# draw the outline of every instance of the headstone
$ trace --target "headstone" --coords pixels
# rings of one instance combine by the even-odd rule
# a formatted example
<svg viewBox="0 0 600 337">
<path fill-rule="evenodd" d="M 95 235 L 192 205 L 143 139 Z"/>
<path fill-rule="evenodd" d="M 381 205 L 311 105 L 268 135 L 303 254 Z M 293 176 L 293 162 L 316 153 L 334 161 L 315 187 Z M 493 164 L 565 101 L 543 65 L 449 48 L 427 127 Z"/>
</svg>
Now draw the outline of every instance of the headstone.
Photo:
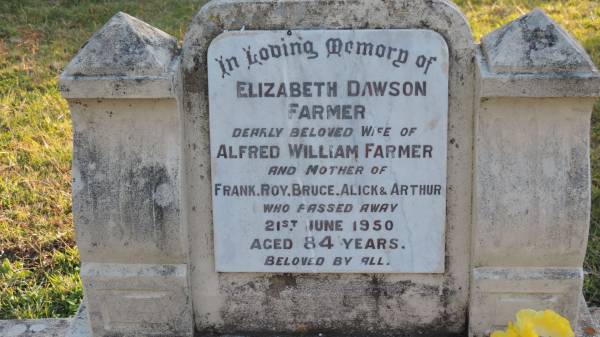
<svg viewBox="0 0 600 337">
<path fill-rule="evenodd" d="M 589 223 L 589 117 L 595 97 L 600 96 L 600 75 L 581 47 L 539 9 L 484 37 L 481 45 L 474 44 L 468 24 L 456 6 L 447 1 L 258 1 L 216 0 L 204 6 L 191 23 L 180 52 L 174 37 L 120 12 L 90 39 L 61 76 L 61 88 L 70 105 L 74 121 L 73 208 L 81 257 L 86 307 L 74 330 L 95 336 L 291 335 L 366 336 L 483 336 L 509 321 L 519 308 L 555 309 L 577 323 L 582 285 L 582 266 Z"/>
<path fill-rule="evenodd" d="M 294 1 L 290 2 L 209 2 L 193 20 L 185 39 L 182 54 L 182 91 L 185 181 L 188 213 L 186 221 L 190 235 L 190 283 L 193 302 L 208 304 L 194 307 L 196 329 L 203 332 L 216 325 L 225 331 L 260 333 L 266 330 L 288 332 L 330 332 L 340 334 L 460 334 L 465 331 L 469 290 L 469 228 L 471 212 L 472 124 L 474 97 L 474 45 L 466 20 L 456 8 L 448 3 L 432 6 L 425 1 L 398 2 L 391 5 L 386 1 L 349 2 Z M 217 157 L 211 141 L 228 138 L 240 115 L 262 112 L 252 106 L 269 108 L 271 123 L 285 124 L 287 132 L 293 127 L 351 127 L 355 133 L 351 140 L 331 141 L 324 137 L 292 142 L 287 137 L 262 144 L 294 143 L 314 146 L 342 144 L 359 146 L 359 158 L 329 160 L 309 158 L 295 160 L 289 156 L 287 145 L 282 160 L 272 160 L 271 165 L 290 166 L 293 160 L 298 171 L 291 177 L 275 177 L 263 183 L 311 185 L 333 183 L 337 189 L 345 185 L 357 186 L 377 178 L 376 186 L 397 184 L 440 185 L 444 188 L 438 196 L 412 196 L 405 206 L 391 214 L 369 213 L 362 219 L 336 212 L 346 228 L 332 236 L 333 250 L 321 247 L 308 254 L 274 252 L 270 254 L 282 264 L 294 257 L 321 257 L 330 261 L 336 258 L 367 259 L 383 266 L 358 266 L 349 273 L 340 274 L 331 267 L 310 273 L 288 272 L 280 266 L 255 268 L 263 256 L 249 250 L 249 242 L 220 249 L 219 237 L 236 239 L 231 235 L 219 235 L 236 224 L 219 222 L 223 212 L 232 213 L 232 206 L 222 211 L 221 196 L 215 195 L 215 178 L 222 179 L 217 167 L 246 166 L 256 180 L 269 176 L 258 159 L 244 165 Z M 306 81 L 311 74 L 321 81 L 337 81 L 340 92 L 338 97 L 322 98 L 237 99 L 233 87 L 219 93 L 245 109 L 235 115 L 228 130 L 214 130 L 209 125 L 220 120 L 214 113 L 223 113 L 210 101 L 212 85 L 235 85 L 237 80 L 256 76 L 267 81 Z M 365 157 L 363 145 L 370 142 L 360 135 L 361 126 L 390 127 L 394 138 L 383 136 L 372 137 L 371 143 L 390 145 L 435 145 L 431 158 L 375 160 Z M 251 48 L 260 60 L 260 48 L 269 44 L 264 31 L 274 31 L 279 44 L 298 41 L 298 36 L 312 42 L 320 57 L 308 61 L 305 55 L 293 55 L 278 62 L 265 62 L 261 65 L 244 63 L 244 48 Z M 364 105 L 365 120 L 333 120 L 317 123 L 286 118 L 290 103 Z M 426 96 L 347 97 L 348 80 L 379 82 L 427 82 L 430 87 Z M 222 54 L 224 63 L 235 55 L 240 67 L 222 78 L 211 76 L 211 70 L 220 66 L 211 52 L 233 35 L 233 31 L 263 33 L 262 41 L 249 40 L 238 46 L 229 43 L 232 53 Z M 374 166 L 389 166 L 382 178 L 369 172 L 361 176 L 309 177 L 305 171 L 308 165 L 331 165 L 349 163 L 369 170 Z M 252 218 L 252 233 L 246 224 L 239 237 L 265 239 L 278 237 L 263 230 L 265 201 L 240 199 L 235 208 L 259 206 Z M 280 203 L 292 203 L 292 199 L 304 199 L 303 204 L 320 203 L 352 204 L 355 209 L 363 203 L 390 203 L 393 199 L 334 195 L 324 199 L 311 196 L 278 198 Z M 377 233 L 371 229 L 363 233 L 352 233 L 352 220 L 391 220 L 396 227 L 392 233 Z M 398 249 L 344 249 L 342 239 L 357 239 L 366 246 L 368 238 L 387 240 L 398 238 Z M 424 133 L 430 120 L 419 119 L 403 105 L 425 112 L 447 99 L 447 107 L 432 112 L 443 117 L 427 139 Z M 227 256 L 214 255 L 225 250 L 241 256 L 246 271 L 270 271 L 265 273 L 218 272 Z M 304 251 L 308 217 L 300 218 L 296 208 L 291 214 L 303 221 L 296 231 L 279 238 L 289 238 Z M 344 45 L 342 55 L 326 55 L 328 38 L 340 38 Z M 424 202 L 425 197 L 432 201 L 430 210 L 405 212 L 411 203 Z M 429 251 L 409 262 L 405 259 L 411 251 L 425 244 Z M 410 60 L 398 68 L 393 65 L 401 50 L 408 50 Z M 378 44 L 390 47 L 391 58 L 376 56 Z M 412 43 L 417 30 L 430 34 L 426 42 Z M 403 137 L 399 133 L 403 127 L 416 127 L 419 133 Z M 328 245 L 327 234 L 315 234 L 316 244 Z M 423 175 L 400 172 L 418 164 Z M 384 120 L 393 113 L 398 116 L 412 116 L 413 120 Z M 373 43 L 373 52 L 364 54 L 360 43 Z M 421 69 L 416 64 L 421 54 L 428 58 Z M 429 73 L 424 73 L 429 57 L 440 57 L 431 63 Z M 439 35 L 447 45 L 448 57 L 444 57 Z M 446 137 L 446 153 L 436 144 Z M 432 237 L 419 240 L 421 228 Z M 227 179 L 243 182 L 244 177 L 230 175 Z M 415 229 L 414 241 L 405 233 Z M 283 71 L 277 71 L 278 64 L 287 64 Z M 440 202 L 445 206 L 441 213 L 436 207 Z M 419 224 L 409 224 L 403 214 Z M 435 164 L 446 158 L 445 167 Z M 439 68 L 447 61 L 448 69 Z M 447 146 L 449 141 L 459 146 Z M 404 236 L 394 235 L 403 230 Z M 443 226 L 438 221 L 445 218 Z"/>
</svg>

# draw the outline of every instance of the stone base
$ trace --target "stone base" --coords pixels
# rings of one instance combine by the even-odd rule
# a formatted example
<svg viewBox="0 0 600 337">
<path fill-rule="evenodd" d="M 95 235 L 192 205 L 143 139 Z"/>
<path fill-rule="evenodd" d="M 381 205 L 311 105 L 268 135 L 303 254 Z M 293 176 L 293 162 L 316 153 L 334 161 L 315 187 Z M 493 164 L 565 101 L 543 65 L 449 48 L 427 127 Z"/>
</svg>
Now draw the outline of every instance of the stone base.
<svg viewBox="0 0 600 337">
<path fill-rule="evenodd" d="M 88 320 L 94 335 L 98 337 L 111 337 L 115 336 L 128 337 L 146 336 L 165 337 L 191 337 L 193 333 L 193 322 L 191 306 L 188 298 L 187 279 L 187 265 L 179 265 L 90 263 L 83 262 L 81 270 L 81 277 L 84 288 Z"/>
<path fill-rule="evenodd" d="M 578 310 L 583 282 L 583 272 L 581 268 L 485 268 L 474 268 L 472 276 L 469 323 L 470 336 L 483 337 L 488 335 L 492 331 L 504 328 L 509 320 L 513 320 L 517 311 L 524 308 L 528 308 L 536 310 L 552 309 L 564 316 L 571 322 L 577 320 Z"/>
<path fill-rule="evenodd" d="M 92 337 L 91 330 L 89 326 L 87 308 L 83 302 L 74 318 L 70 319 L 50 319 L 28 320 L 0 320 L 0 336 L 7 337 Z M 591 337 L 600 335 L 600 326 L 597 321 L 600 317 L 600 308 L 588 308 L 582 295 L 579 314 L 579 320 L 575 329 L 576 337 Z M 221 337 L 244 337 L 242 336 L 222 335 Z"/>
</svg>

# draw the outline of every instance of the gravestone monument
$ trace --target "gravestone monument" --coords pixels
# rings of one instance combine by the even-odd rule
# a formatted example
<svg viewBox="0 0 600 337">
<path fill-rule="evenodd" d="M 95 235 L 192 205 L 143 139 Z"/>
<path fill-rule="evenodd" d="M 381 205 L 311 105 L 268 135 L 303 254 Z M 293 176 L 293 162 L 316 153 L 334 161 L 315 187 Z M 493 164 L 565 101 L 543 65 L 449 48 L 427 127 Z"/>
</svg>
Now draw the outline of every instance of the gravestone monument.
<svg viewBox="0 0 600 337">
<path fill-rule="evenodd" d="M 575 324 L 579 312 L 590 205 L 589 132 L 593 100 L 600 95 L 600 75 L 581 46 L 540 10 L 535 10 L 484 37 L 480 45 L 474 43 L 469 26 L 458 8 L 449 1 L 319 0 L 266 1 L 250 0 L 216 0 L 206 4 L 192 20 L 181 49 L 173 37 L 125 13 L 118 13 L 89 40 L 61 75 L 60 85 L 72 111 L 74 126 L 73 207 L 85 294 L 85 309 L 71 331 L 72 336 L 312 335 L 335 336 L 483 336 L 508 322 L 519 308 L 555 309 Z"/>
</svg>

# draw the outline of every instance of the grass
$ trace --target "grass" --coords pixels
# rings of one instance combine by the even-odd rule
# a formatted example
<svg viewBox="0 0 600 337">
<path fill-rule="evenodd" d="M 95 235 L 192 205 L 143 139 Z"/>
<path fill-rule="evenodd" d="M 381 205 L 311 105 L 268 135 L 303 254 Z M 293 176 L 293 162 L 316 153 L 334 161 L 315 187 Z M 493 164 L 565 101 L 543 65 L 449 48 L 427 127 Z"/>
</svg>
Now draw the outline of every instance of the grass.
<svg viewBox="0 0 600 337">
<path fill-rule="evenodd" d="M 203 1 L 196 0 L 176 1 L 150 0 L 141 1 L 13 0 L 0 0 L 0 319 L 17 318 L 64 317 L 75 313 L 82 296 L 81 283 L 78 276 L 79 258 L 74 239 L 70 192 L 71 138 L 70 112 L 57 87 L 57 76 L 87 38 L 119 10 L 133 14 L 181 39 L 192 16 Z"/>
<path fill-rule="evenodd" d="M 57 76 L 89 36 L 119 10 L 129 13 L 181 39 L 191 18 L 205 0 L 110 0 L 0 0 L 0 319 L 20 318 L 65 317 L 74 314 L 83 293 L 78 275 L 79 261 L 74 239 L 70 196 L 71 128 L 69 111 L 57 88 Z M 600 65 L 600 2 L 593 0 L 543 1 L 537 0 L 460 0 L 456 3 L 463 9 L 471 24 L 476 39 L 535 7 L 541 7 L 580 41 L 596 62 Z M 600 102 L 592 118 L 593 215 L 588 252 L 585 265 L 587 273 L 585 283 L 586 298 L 591 304 L 600 305 Z"/>
</svg>

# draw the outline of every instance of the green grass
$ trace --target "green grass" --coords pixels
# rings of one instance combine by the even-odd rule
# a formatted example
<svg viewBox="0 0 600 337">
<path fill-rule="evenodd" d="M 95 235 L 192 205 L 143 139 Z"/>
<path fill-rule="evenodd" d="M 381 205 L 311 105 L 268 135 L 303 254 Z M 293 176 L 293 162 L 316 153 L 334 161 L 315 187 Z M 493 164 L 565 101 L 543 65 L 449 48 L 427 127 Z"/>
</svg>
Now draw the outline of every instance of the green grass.
<svg viewBox="0 0 600 337">
<path fill-rule="evenodd" d="M 87 38 L 119 10 L 130 13 L 182 39 L 188 23 L 203 1 L 199 0 L 173 1 L 156 0 L 102 1 L 64 0 L 60 1 L 0 0 L 0 319 L 16 318 L 63 317 L 74 314 L 82 295 L 81 283 L 79 279 L 79 257 L 75 247 L 71 206 L 71 125 L 68 107 L 57 88 L 57 76 Z"/>
<path fill-rule="evenodd" d="M 74 314 L 82 295 L 81 285 L 78 274 L 79 260 L 74 241 L 70 196 L 71 128 L 69 111 L 57 88 L 57 76 L 87 38 L 120 9 L 168 32 L 181 40 L 191 17 L 205 0 L 118 0 L 110 1 L 76 0 L 0 0 L 0 319 L 19 318 L 64 317 Z M 576 37 L 592 56 L 596 64 L 600 64 L 600 3 L 596 0 L 543 1 L 491 0 L 461 0 L 457 2 L 469 19 L 476 39 L 535 7 L 541 7 Z M 600 104 L 597 104 L 593 117 L 592 149 L 593 183 L 593 216 L 588 254 L 585 267 L 588 272 L 585 283 L 586 297 L 591 304 L 600 305 Z"/>
</svg>

